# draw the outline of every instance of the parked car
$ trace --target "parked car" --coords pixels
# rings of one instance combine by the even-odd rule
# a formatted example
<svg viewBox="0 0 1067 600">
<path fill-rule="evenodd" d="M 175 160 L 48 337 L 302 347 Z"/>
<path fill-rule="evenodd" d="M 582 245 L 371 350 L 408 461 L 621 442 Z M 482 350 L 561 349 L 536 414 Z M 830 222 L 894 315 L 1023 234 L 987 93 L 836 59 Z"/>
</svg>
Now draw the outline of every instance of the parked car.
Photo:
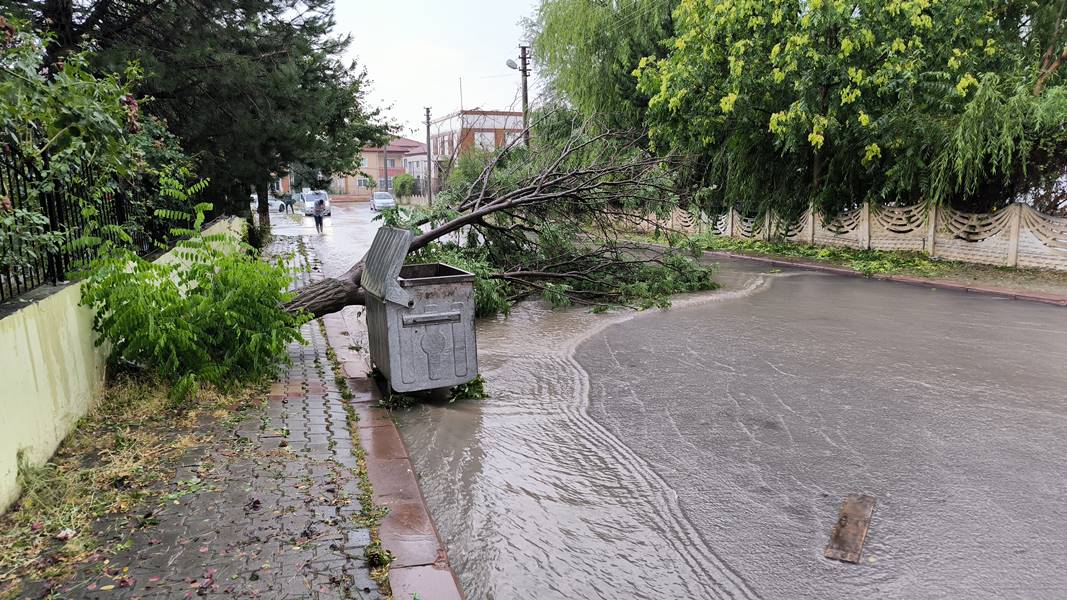
<svg viewBox="0 0 1067 600">
<path fill-rule="evenodd" d="M 271 212 L 284 212 L 284 204 L 283 199 L 272 196 L 268 196 L 268 202 Z M 252 212 L 256 212 L 258 209 L 258 198 L 255 194 L 251 194 L 251 202 Z"/>
<path fill-rule="evenodd" d="M 388 192 L 374 192 L 370 200 L 370 207 L 372 211 L 396 207 L 396 203 L 392 195 Z"/>
<path fill-rule="evenodd" d="M 319 199 L 323 199 L 325 201 L 326 211 L 325 215 L 330 216 L 332 212 L 331 205 L 328 193 L 320 190 L 321 191 L 313 191 L 302 193 L 303 208 L 305 216 L 313 216 L 315 205 Z"/>
</svg>

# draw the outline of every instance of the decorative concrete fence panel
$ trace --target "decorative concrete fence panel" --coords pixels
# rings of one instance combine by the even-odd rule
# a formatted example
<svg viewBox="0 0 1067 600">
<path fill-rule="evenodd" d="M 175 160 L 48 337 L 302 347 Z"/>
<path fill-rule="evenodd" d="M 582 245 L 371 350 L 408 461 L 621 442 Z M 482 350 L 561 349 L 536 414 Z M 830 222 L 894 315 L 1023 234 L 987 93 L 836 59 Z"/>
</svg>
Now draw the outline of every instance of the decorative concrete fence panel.
<svg viewBox="0 0 1067 600">
<path fill-rule="evenodd" d="M 676 209 L 668 219 L 659 219 L 650 215 L 647 221 L 623 225 L 646 234 L 659 227 L 689 234 L 707 232 L 743 239 L 782 239 L 798 243 L 868 249 L 925 252 L 933 257 L 963 262 L 1067 271 L 1067 218 L 1045 215 L 1027 205 L 1015 204 L 991 213 L 967 213 L 948 207 L 930 208 L 926 203 L 899 207 L 864 205 L 828 219 L 811 209 L 792 217 L 772 213 L 743 213 L 734 209 L 727 209 L 710 215 L 700 211 Z"/>
<path fill-rule="evenodd" d="M 1028 206 L 1020 206 L 1022 213 L 1020 217 L 1020 231 L 1018 239 L 1017 266 L 1024 267 L 1065 270 L 1067 261 L 1067 218 L 1058 218 L 1042 214 Z"/>
<path fill-rule="evenodd" d="M 813 243 L 820 245 L 845 246 L 855 248 L 863 248 L 870 240 L 866 239 L 869 223 L 866 217 L 868 210 L 865 204 L 862 208 L 840 213 L 828 220 L 818 213 L 815 219 L 815 229 Z"/>
<path fill-rule="evenodd" d="M 813 212 L 809 209 L 798 215 L 791 217 L 779 215 L 778 213 L 773 213 L 771 219 L 771 227 L 769 231 L 772 238 L 781 238 L 798 243 L 810 243 L 816 230 L 816 224 L 813 219 Z"/>
<path fill-rule="evenodd" d="M 870 248 L 879 250 L 923 252 L 927 250 L 927 238 L 928 230 L 926 204 L 917 204 L 912 206 L 900 207 L 872 206 L 870 212 Z"/>
<path fill-rule="evenodd" d="M 959 261 L 995 265 L 1008 265 L 1010 249 L 1012 245 L 1011 225 L 1018 212 L 1018 205 L 1013 205 L 994 213 L 966 213 L 947 207 L 939 207 L 935 213 L 937 218 L 933 246 L 933 255 L 940 258 Z"/>
<path fill-rule="evenodd" d="M 734 221 L 733 236 L 745 239 L 764 239 L 765 237 L 767 215 L 755 214 L 744 214 L 739 212 L 735 212 Z"/>
</svg>

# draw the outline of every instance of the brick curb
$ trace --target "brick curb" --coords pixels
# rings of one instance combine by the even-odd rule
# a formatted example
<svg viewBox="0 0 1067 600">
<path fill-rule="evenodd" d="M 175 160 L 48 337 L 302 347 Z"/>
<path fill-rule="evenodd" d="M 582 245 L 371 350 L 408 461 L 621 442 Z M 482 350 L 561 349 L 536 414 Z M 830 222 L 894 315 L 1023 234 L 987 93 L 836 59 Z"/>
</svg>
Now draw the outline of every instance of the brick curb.
<svg viewBox="0 0 1067 600">
<path fill-rule="evenodd" d="M 979 294 L 1024 301 L 1036 302 L 1060 306 L 1067 306 L 1067 296 L 1062 296 L 1032 292 L 1021 292 L 1007 289 L 966 285 L 943 280 L 894 275 L 875 275 L 869 276 L 849 268 L 786 260 L 721 251 L 702 251 L 706 255 L 725 258 L 748 260 L 776 266 L 782 266 L 831 273 L 837 275 L 893 282 L 916 286 Z"/>
<path fill-rule="evenodd" d="M 334 349 L 354 396 L 351 401 L 359 418 L 357 426 L 366 455 L 367 473 L 373 489 L 374 503 L 390 508 L 379 528 L 379 536 L 384 547 L 393 553 L 394 560 L 388 573 L 393 596 L 398 600 L 409 600 L 416 596 L 422 600 L 463 600 L 464 595 L 448 559 L 447 553 L 418 484 L 408 451 L 388 410 L 378 407 L 381 392 L 365 374 L 371 369 L 363 356 L 348 349 L 353 340 L 342 315 L 337 313 L 322 318 L 328 343 Z"/>
</svg>

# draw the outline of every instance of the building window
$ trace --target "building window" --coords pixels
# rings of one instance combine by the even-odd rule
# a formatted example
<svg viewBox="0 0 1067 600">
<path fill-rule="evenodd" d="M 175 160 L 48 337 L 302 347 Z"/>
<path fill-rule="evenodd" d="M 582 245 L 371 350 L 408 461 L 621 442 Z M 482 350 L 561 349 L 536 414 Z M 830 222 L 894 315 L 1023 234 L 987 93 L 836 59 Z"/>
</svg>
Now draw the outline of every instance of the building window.
<svg viewBox="0 0 1067 600">
<path fill-rule="evenodd" d="M 495 149 L 495 132 L 491 131 L 477 131 L 475 134 L 475 147 L 481 150 L 491 150 Z"/>
<path fill-rule="evenodd" d="M 357 180 L 357 187 L 360 188 L 367 188 L 369 183 L 369 181 L 367 177 L 358 177 Z"/>
<path fill-rule="evenodd" d="M 395 159 L 387 159 L 387 168 L 395 168 Z"/>
<path fill-rule="evenodd" d="M 361 167 L 365 167 L 364 168 L 369 166 L 368 157 L 366 156 L 362 156 L 361 159 Z"/>
</svg>

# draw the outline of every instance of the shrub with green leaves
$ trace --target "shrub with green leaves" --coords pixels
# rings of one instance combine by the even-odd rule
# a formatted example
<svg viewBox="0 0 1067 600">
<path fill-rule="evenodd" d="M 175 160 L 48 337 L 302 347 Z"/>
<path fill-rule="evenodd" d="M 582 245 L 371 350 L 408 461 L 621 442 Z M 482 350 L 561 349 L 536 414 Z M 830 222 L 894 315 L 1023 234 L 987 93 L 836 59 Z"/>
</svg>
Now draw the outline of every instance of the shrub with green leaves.
<svg viewBox="0 0 1067 600">
<path fill-rule="evenodd" d="M 299 327 L 304 320 L 280 308 L 289 298 L 290 274 L 281 260 L 271 263 L 262 261 L 250 246 L 227 234 L 204 235 L 199 232 L 208 204 L 199 204 L 191 228 L 173 230 L 188 237 L 177 244 L 169 260 L 147 261 L 125 248 L 114 246 L 103 251 L 91 266 L 82 288 L 82 303 L 96 310 L 93 327 L 100 335 L 99 342 L 110 342 L 112 358 L 132 365 L 179 383 L 183 389 L 201 380 L 217 384 L 250 381 L 270 375 L 285 357 L 286 344 L 301 339 Z M 171 210 L 166 216 L 186 216 Z"/>
<path fill-rule="evenodd" d="M 406 198 L 414 195 L 415 185 L 415 179 L 412 175 L 405 173 L 393 177 L 393 191 L 397 198 Z"/>
</svg>

